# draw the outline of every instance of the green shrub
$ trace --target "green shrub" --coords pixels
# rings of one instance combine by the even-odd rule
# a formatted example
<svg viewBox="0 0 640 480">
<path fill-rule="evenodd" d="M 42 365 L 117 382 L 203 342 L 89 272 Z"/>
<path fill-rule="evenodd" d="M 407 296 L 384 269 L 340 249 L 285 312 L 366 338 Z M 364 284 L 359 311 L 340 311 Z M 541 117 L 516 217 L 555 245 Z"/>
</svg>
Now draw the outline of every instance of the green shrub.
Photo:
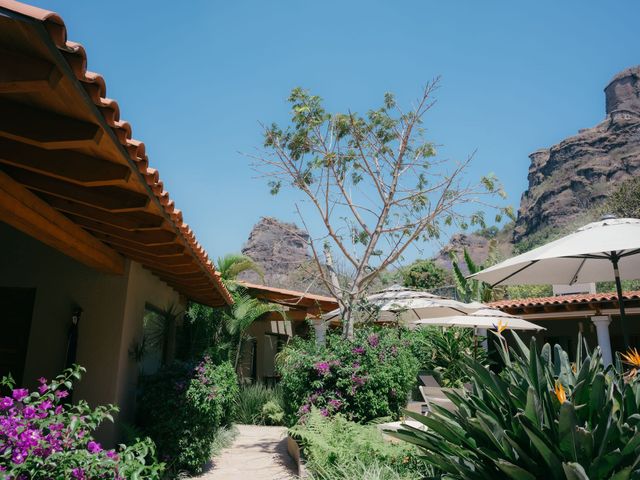
<svg viewBox="0 0 640 480">
<path fill-rule="evenodd" d="M 479 363 L 487 364 L 487 354 L 485 349 L 477 343 L 473 329 L 465 328 L 458 328 L 428 327 L 414 330 L 410 333 L 412 351 L 418 360 L 420 369 L 432 373 L 443 387 L 459 388 L 465 383 L 471 381 L 467 366 L 469 358 L 475 358 Z"/>
<path fill-rule="evenodd" d="M 226 362 L 216 366 L 206 356 L 198 365 L 193 365 L 180 362 L 176 362 L 164 368 L 157 373 L 141 379 L 141 392 L 138 403 L 138 421 L 144 432 L 154 439 L 157 445 L 160 458 L 166 461 L 172 472 L 186 471 L 193 473 L 200 472 L 203 466 L 210 458 L 216 433 L 220 427 L 229 425 L 233 418 L 238 393 L 237 378 L 232 366 Z"/>
<path fill-rule="evenodd" d="M 357 330 L 352 341 L 343 339 L 339 334 L 331 334 L 327 336 L 326 346 L 318 346 L 313 339 L 308 340 L 296 339 L 283 350 L 278 358 L 279 368 L 282 378 L 280 385 L 284 395 L 286 420 L 288 424 L 293 424 L 316 406 L 324 416 L 340 412 L 352 421 L 366 422 L 379 417 L 398 418 L 401 408 L 406 405 L 409 393 L 416 382 L 418 364 L 410 349 L 410 343 L 403 331 L 398 329 L 379 329 L 363 328 Z"/>
<path fill-rule="evenodd" d="M 446 283 L 447 277 L 447 271 L 440 267 L 432 260 L 416 260 L 410 265 L 400 270 L 402 277 L 404 286 L 409 287 L 428 290 L 441 287 Z"/>
<path fill-rule="evenodd" d="M 284 416 L 283 412 L 284 406 L 281 389 L 278 386 L 274 388 L 267 387 L 262 384 L 252 384 L 241 387 L 237 400 L 235 419 L 236 422 L 242 424 L 251 424 L 282 425 Z M 282 411 L 282 415 L 278 414 Z"/>
<path fill-rule="evenodd" d="M 449 397 L 458 408 L 453 413 L 437 407 L 426 416 L 406 412 L 429 428 L 425 431 L 410 428 L 391 435 L 422 447 L 427 462 L 444 473 L 440 478 L 468 479 L 472 478 L 557 479 L 619 479 L 640 478 L 640 385 L 635 368 L 625 375 L 619 362 L 616 368 L 603 366 L 599 348 L 589 355 L 580 338 L 575 364 L 570 364 L 567 354 L 557 344 L 553 350 L 547 343 L 538 353 L 534 339 L 528 349 L 514 333 L 517 347 L 508 351 L 503 337 L 499 338 L 505 368 L 499 376 L 470 358 L 468 368 L 474 384 L 473 392 L 468 394 L 451 393 Z M 632 359 L 634 367 L 640 367 L 640 356 Z"/>
<path fill-rule="evenodd" d="M 291 428 L 290 433 L 302 447 L 305 464 L 315 479 L 321 480 L 350 479 L 420 479 L 426 467 L 419 458 L 419 449 L 403 444 L 392 443 L 386 440 L 375 425 L 362 425 L 349 421 L 343 416 L 338 414 L 330 418 L 323 416 L 315 407 L 305 418 L 303 422 Z"/>
<path fill-rule="evenodd" d="M 52 479 L 73 478 L 77 480 L 100 478 L 122 479 L 133 478 L 152 480 L 159 479 L 164 466 L 156 462 L 154 444 L 150 439 L 140 440 L 136 437 L 130 446 L 120 445 L 117 449 L 105 450 L 92 436 L 95 429 L 105 420 L 113 421 L 112 414 L 118 411 L 116 406 L 102 406 L 92 409 L 84 400 L 72 405 L 64 400 L 69 394 L 73 382 L 80 379 L 84 368 L 75 365 L 50 382 L 43 378 L 39 380 L 37 391 L 30 392 L 26 389 L 16 387 L 11 377 L 5 377 L 0 382 L 8 391 L 9 395 L 0 398 L 0 477 L 4 479 Z"/>
</svg>

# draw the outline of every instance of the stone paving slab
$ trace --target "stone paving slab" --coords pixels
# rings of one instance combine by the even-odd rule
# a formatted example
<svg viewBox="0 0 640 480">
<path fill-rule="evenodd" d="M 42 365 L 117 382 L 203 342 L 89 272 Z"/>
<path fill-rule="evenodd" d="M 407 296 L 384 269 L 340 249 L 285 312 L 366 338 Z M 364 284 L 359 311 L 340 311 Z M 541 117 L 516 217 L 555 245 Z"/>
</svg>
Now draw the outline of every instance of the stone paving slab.
<svg viewBox="0 0 640 480">
<path fill-rule="evenodd" d="M 193 478 L 204 480 L 288 480 L 298 478 L 295 474 L 296 468 L 295 463 L 287 451 L 287 431 L 285 427 L 277 427 L 246 425 L 237 425 L 238 434 L 231 447 L 223 450 L 220 455 L 212 459 L 212 463 L 202 475 Z"/>
</svg>

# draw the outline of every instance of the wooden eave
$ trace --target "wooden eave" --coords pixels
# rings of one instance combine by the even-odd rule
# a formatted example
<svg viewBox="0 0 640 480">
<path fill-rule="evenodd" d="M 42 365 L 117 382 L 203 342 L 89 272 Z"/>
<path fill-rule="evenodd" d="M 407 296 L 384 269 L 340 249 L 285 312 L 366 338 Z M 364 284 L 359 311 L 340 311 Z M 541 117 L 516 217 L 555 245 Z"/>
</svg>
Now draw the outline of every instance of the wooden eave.
<svg viewBox="0 0 640 480">
<path fill-rule="evenodd" d="M 104 79 L 86 70 L 86 56 L 81 46 L 66 41 L 66 28 L 55 14 L 7 0 L 0 0 L 0 177 L 6 187 L 1 202 L 19 201 L 22 206 L 18 213 L 0 209 L 0 219 L 18 228 L 86 264 L 114 274 L 122 273 L 122 266 L 118 259 L 124 257 L 137 261 L 179 292 L 196 301 L 213 306 L 228 304 L 232 302 L 213 265 L 163 188 L 157 172 L 149 167 L 144 144 L 131 139 L 131 127 L 119 118 L 119 107 L 116 102 L 105 97 Z M 60 225 L 73 226 L 83 246 L 81 255 L 70 244 Z M 45 215 L 28 215 L 29 205 L 47 207 Z M 100 258 L 91 258 L 89 245 L 93 245 Z M 27 218 L 17 218 L 22 212 Z"/>
</svg>

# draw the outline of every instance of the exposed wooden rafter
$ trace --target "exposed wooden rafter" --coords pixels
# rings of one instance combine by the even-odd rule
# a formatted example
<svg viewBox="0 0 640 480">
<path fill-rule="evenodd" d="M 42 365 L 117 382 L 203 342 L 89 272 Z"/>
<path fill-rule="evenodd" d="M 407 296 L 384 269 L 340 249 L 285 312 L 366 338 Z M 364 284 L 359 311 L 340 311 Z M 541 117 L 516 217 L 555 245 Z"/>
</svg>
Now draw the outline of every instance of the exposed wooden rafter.
<svg viewBox="0 0 640 480">
<path fill-rule="evenodd" d="M 42 192 L 69 199 L 77 202 L 115 212 L 119 212 L 143 209 L 149 202 L 149 198 L 144 194 L 114 186 L 92 187 L 85 187 L 55 178 L 50 177 L 4 164 L 0 164 L 0 169 L 27 187 Z"/>
<path fill-rule="evenodd" d="M 102 129 L 97 125 L 29 106 L 1 99 L 0 104 L 0 135 L 15 140 L 49 149 L 73 148 L 96 145 L 103 133 Z"/>
<path fill-rule="evenodd" d="M 125 184 L 130 176 L 132 170 L 127 166 L 69 150 L 49 150 L 29 145 L 0 137 L 0 162 L 31 171 L 86 186 L 99 186 Z"/>
<path fill-rule="evenodd" d="M 122 274 L 124 270 L 124 259 L 115 251 L 104 244 L 75 224 L 62 214 L 56 211 L 45 202 L 4 173 L 0 172 L 0 220 L 14 227 L 86 265 L 107 273 L 116 274 Z"/>
<path fill-rule="evenodd" d="M 62 77 L 62 73 L 52 64 L 46 61 L 26 56 L 0 49 L 0 65 L 7 66 L 11 65 L 11 68 L 0 68 L 0 93 L 17 93 L 37 91 L 45 91 L 53 89 Z"/>
</svg>

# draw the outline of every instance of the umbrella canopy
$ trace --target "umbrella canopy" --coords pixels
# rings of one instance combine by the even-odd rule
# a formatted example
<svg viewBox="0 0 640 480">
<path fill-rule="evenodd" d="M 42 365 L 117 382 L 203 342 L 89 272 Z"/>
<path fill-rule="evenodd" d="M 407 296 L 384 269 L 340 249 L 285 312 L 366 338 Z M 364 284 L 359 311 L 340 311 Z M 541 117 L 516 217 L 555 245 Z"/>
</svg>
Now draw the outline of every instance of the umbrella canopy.
<svg viewBox="0 0 640 480">
<path fill-rule="evenodd" d="M 380 292 L 375 293 L 366 297 L 366 303 L 378 311 L 377 322 L 410 322 L 424 318 L 440 317 L 471 313 L 486 306 L 478 302 L 466 303 L 441 297 L 425 292 L 395 285 Z M 331 321 L 338 320 L 340 316 L 340 310 L 336 309 L 322 316 L 325 321 Z"/>
<path fill-rule="evenodd" d="M 451 326 L 489 329 L 496 328 L 498 324 L 506 326 L 506 328 L 514 330 L 544 330 L 544 328 L 519 317 L 508 314 L 499 310 L 487 308 L 485 308 L 466 315 L 458 315 L 446 317 L 422 319 L 412 322 L 412 325 L 421 326 L 436 326 L 453 327 Z"/>
<path fill-rule="evenodd" d="M 495 285 L 502 284 L 568 284 L 615 280 L 618 294 L 625 345 L 629 346 L 629 338 L 624 319 L 624 309 L 620 279 L 634 279 L 640 277 L 640 220 L 631 218 L 605 218 L 600 221 L 591 223 L 566 236 L 525 253 L 478 272 L 470 277 Z"/>
</svg>

